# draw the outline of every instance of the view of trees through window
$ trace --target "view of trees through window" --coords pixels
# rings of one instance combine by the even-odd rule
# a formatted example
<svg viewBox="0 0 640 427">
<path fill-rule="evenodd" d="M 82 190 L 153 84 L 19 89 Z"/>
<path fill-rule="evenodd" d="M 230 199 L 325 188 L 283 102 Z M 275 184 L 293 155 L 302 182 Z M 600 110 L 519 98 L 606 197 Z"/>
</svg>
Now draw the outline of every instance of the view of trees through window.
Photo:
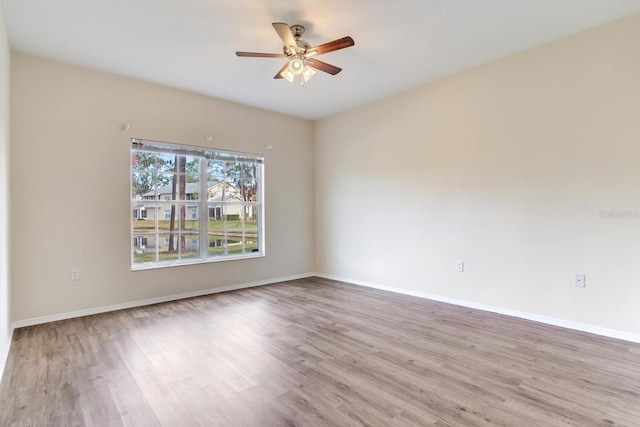
<svg viewBox="0 0 640 427">
<path fill-rule="evenodd" d="M 131 145 L 131 180 L 132 266 L 137 267 L 187 263 L 197 261 L 256 256 L 263 254 L 262 229 L 262 192 L 263 158 L 254 155 L 167 144 L 134 139 Z"/>
</svg>

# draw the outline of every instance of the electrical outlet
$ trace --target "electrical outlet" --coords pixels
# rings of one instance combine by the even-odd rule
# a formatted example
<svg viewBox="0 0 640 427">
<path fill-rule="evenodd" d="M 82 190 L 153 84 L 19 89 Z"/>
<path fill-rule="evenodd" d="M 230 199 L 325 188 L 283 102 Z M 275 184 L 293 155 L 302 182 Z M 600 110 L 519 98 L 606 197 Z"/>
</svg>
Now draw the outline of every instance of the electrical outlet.
<svg viewBox="0 0 640 427">
<path fill-rule="evenodd" d="M 576 274 L 575 277 L 575 286 L 577 287 L 584 288 L 585 286 L 585 275 L 583 274 Z"/>
<path fill-rule="evenodd" d="M 456 272 L 463 272 L 464 270 L 464 262 L 462 261 L 457 261 L 456 264 Z"/>
<path fill-rule="evenodd" d="M 74 281 L 79 280 L 80 278 L 80 272 L 79 268 L 73 268 L 71 271 L 71 280 Z"/>
</svg>

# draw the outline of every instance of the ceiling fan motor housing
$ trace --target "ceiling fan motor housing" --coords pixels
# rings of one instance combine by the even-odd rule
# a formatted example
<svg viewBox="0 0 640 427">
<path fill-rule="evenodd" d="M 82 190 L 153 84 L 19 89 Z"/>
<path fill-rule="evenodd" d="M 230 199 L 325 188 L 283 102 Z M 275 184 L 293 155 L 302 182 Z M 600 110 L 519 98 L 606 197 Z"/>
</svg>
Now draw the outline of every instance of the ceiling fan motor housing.
<svg viewBox="0 0 640 427">
<path fill-rule="evenodd" d="M 293 35 L 296 39 L 300 37 L 304 34 L 305 30 L 305 27 L 301 25 L 297 24 L 295 24 L 290 26 L 290 29 Z"/>
<path fill-rule="evenodd" d="M 300 35 L 304 34 L 305 30 L 304 26 L 297 24 L 290 26 L 291 32 L 295 39 L 298 48 L 297 51 L 298 54 L 303 55 L 305 54 L 307 50 L 311 48 L 310 44 L 305 41 L 300 39 Z M 283 47 L 283 51 L 286 55 L 291 56 L 291 52 L 289 52 L 288 48 L 285 44 Z"/>
</svg>

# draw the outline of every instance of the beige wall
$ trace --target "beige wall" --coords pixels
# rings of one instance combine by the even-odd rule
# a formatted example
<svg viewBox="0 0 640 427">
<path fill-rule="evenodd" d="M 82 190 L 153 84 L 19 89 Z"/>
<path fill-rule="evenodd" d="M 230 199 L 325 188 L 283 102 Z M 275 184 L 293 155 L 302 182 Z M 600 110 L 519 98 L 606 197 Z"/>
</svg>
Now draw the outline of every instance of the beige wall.
<svg viewBox="0 0 640 427">
<path fill-rule="evenodd" d="M 637 271 L 640 264 L 640 216 L 640 172 L 640 57 L 637 45 L 640 35 L 640 14 L 320 121 L 316 125 L 315 143 L 316 191 L 316 268 L 319 273 L 571 321 L 640 335 L 640 283 Z M 586 289 L 577 289 L 573 283 L 575 273 L 586 273 Z M 619 218 L 601 218 L 602 210 L 618 210 Z M 455 273 L 455 261 L 465 261 L 465 273 Z"/>
<path fill-rule="evenodd" d="M 14 52 L 11 63 L 11 117 L 12 133 L 11 152 L 12 304 L 14 321 L 244 283 L 269 280 L 313 271 L 313 126 L 310 122 L 152 84 L 63 64 Z M 265 154 L 266 174 L 266 257 L 262 258 L 132 272 L 130 268 L 129 151 L 132 137 Z M 70 281 L 72 267 L 80 267 L 80 281 Z M 120 129 L 123 123 L 131 124 L 128 133 Z M 211 135 L 214 142 L 206 143 L 206 135 Z"/>
<path fill-rule="evenodd" d="M 9 162 L 9 79 L 10 59 L 9 48 L 6 31 L 2 5 L 0 1 L 0 374 L 2 371 L 9 345 L 11 326 L 9 279 Z"/>
</svg>

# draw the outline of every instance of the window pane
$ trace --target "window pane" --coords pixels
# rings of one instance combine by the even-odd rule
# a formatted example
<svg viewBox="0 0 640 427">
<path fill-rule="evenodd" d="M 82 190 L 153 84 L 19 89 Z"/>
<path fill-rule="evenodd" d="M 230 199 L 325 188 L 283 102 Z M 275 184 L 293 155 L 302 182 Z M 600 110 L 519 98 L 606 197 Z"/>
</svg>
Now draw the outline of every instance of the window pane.
<svg viewBox="0 0 640 427">
<path fill-rule="evenodd" d="M 199 228 L 199 212 L 200 208 L 199 205 L 197 205 L 189 204 L 188 206 L 187 204 L 186 219 L 187 221 L 191 221 L 191 229 L 198 230 Z"/>
<path fill-rule="evenodd" d="M 255 203 L 246 203 L 244 207 L 245 213 L 245 225 L 252 224 L 255 229 L 257 222 L 257 220 L 260 208 L 259 204 Z"/>
<path fill-rule="evenodd" d="M 169 229 L 169 220 L 171 212 L 171 205 L 167 203 L 156 203 L 155 207 L 153 208 L 153 212 L 149 210 L 149 214 L 154 220 L 154 224 L 157 224 L 159 232 L 168 231 Z"/>
<path fill-rule="evenodd" d="M 164 203 L 159 205 L 158 206 L 158 227 L 161 232 L 182 231 L 195 231 L 199 230 L 199 205 L 192 203 L 187 204 L 183 203 Z"/>
<path fill-rule="evenodd" d="M 260 240 L 261 235 L 259 231 L 260 217 L 259 219 L 260 212 L 257 206 L 251 206 L 253 210 L 252 216 L 246 221 L 245 228 L 246 246 L 251 249 L 247 252 L 258 252 L 259 249 L 261 249 Z"/>
<path fill-rule="evenodd" d="M 230 182 L 235 182 L 241 178 L 241 167 L 239 162 L 235 162 L 227 161 L 225 164 L 225 169 L 226 173 L 225 176 Z"/>
<path fill-rule="evenodd" d="M 189 156 L 185 156 L 185 170 L 184 172 L 188 174 L 198 176 L 200 171 L 200 159 L 199 157 Z"/>
<path fill-rule="evenodd" d="M 132 186 L 131 191 L 131 199 L 142 199 L 144 194 L 148 193 L 150 191 L 154 188 L 154 174 L 151 172 L 133 172 L 131 182 Z"/>
<path fill-rule="evenodd" d="M 200 187 L 197 175 L 181 174 L 169 174 L 165 173 L 157 176 L 157 187 L 155 193 L 150 193 L 157 195 L 157 200 L 199 200 Z"/>
<path fill-rule="evenodd" d="M 157 154 L 144 152 L 145 151 L 132 150 L 131 161 L 131 166 L 132 172 L 153 172 L 156 168 L 155 166 Z"/>
<path fill-rule="evenodd" d="M 198 234 L 184 234 L 180 236 L 181 242 L 181 258 L 196 258 L 200 256 L 199 251 L 199 242 L 200 242 Z"/>
<path fill-rule="evenodd" d="M 158 244 L 159 254 L 159 260 L 162 261 L 175 260 L 179 259 L 179 251 L 178 247 L 179 241 L 177 232 L 172 234 L 160 234 L 158 239 L 159 245 Z"/>
<path fill-rule="evenodd" d="M 208 238 L 209 256 L 219 256 L 225 254 L 226 246 L 226 223 L 224 219 L 225 215 L 225 206 L 218 204 L 209 204 L 208 207 L 209 220 L 208 233 Z"/>
<path fill-rule="evenodd" d="M 244 179 L 239 182 L 239 193 L 244 201 L 256 202 L 258 195 L 258 184 L 257 180 L 253 179 Z"/>
<path fill-rule="evenodd" d="M 207 160 L 207 172 L 208 180 L 213 181 L 218 181 L 222 180 L 225 176 L 225 165 L 223 161 L 215 160 Z"/>
<path fill-rule="evenodd" d="M 241 234 L 243 229 L 242 218 L 242 205 L 235 204 L 233 205 L 226 205 L 224 211 L 227 224 L 227 229 L 228 233 L 235 234 Z"/>
<path fill-rule="evenodd" d="M 144 215 L 148 214 L 148 211 L 142 211 L 134 210 L 132 220 L 132 226 L 134 234 L 137 234 L 155 231 L 155 221 L 142 217 L 136 217 L 136 215 Z"/>
<path fill-rule="evenodd" d="M 171 200 L 172 192 L 173 174 L 163 173 L 159 173 L 156 177 L 154 184 L 153 191 L 148 194 L 156 195 L 156 200 Z"/>
<path fill-rule="evenodd" d="M 220 202 L 241 201 L 240 192 L 237 187 L 230 183 L 226 182 L 217 182 L 211 184 L 208 189 L 208 202 Z"/>
<path fill-rule="evenodd" d="M 155 240 L 154 235 L 144 234 L 146 235 L 135 235 L 133 238 L 133 262 L 138 263 L 151 262 L 156 261 Z"/>
<path fill-rule="evenodd" d="M 227 254 L 239 254 L 243 253 L 242 241 L 242 237 L 237 235 L 235 236 L 229 236 L 226 240 L 227 250 Z"/>
<path fill-rule="evenodd" d="M 181 205 L 179 212 L 181 220 L 179 229 L 183 232 L 199 232 L 199 205 L 188 204 L 190 205 Z"/>
<path fill-rule="evenodd" d="M 252 162 L 250 163 L 244 162 L 240 163 L 239 164 L 241 169 L 240 178 L 243 179 L 253 179 L 257 178 L 257 165 Z"/>
<path fill-rule="evenodd" d="M 175 162 L 176 156 L 170 154 L 162 153 L 157 154 L 156 167 L 158 173 L 169 172 L 173 172 L 175 168 L 176 160 Z"/>
<path fill-rule="evenodd" d="M 208 206 L 209 228 L 210 233 L 213 230 L 219 229 L 223 227 L 223 223 L 222 206 L 217 204 L 210 203 Z"/>
<path fill-rule="evenodd" d="M 242 235 L 232 235 L 226 234 L 222 228 L 214 231 L 209 232 L 208 236 L 209 256 L 219 256 L 233 254 L 242 253 Z"/>
<path fill-rule="evenodd" d="M 178 186 L 178 200 L 199 200 L 200 186 L 197 175 L 182 175 L 178 177 L 180 183 L 184 179 L 184 193 L 182 193 L 182 186 Z"/>
<path fill-rule="evenodd" d="M 257 252 L 258 250 L 258 242 L 257 235 L 251 236 L 247 235 L 245 238 L 244 242 L 245 248 L 245 253 L 250 253 Z"/>
<path fill-rule="evenodd" d="M 168 235 L 161 235 L 160 260 L 172 260 L 190 258 L 196 258 L 200 256 L 199 251 L 199 234 L 183 233 L 176 232 Z"/>
<path fill-rule="evenodd" d="M 209 255 L 214 257 L 217 256 L 224 255 L 225 245 L 224 235 L 217 235 L 209 234 L 209 245 L 208 249 Z"/>
</svg>

